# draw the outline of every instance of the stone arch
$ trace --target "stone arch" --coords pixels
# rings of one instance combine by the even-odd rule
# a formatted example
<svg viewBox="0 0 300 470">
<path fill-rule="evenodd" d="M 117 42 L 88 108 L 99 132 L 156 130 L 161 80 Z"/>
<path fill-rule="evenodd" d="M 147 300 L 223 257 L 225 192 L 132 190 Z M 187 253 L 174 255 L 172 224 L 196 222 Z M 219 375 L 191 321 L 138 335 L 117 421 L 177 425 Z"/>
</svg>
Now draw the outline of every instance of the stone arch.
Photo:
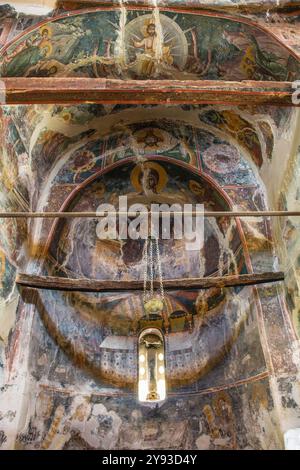
<svg viewBox="0 0 300 470">
<path fill-rule="evenodd" d="M 134 369 L 124 369 L 115 371 L 110 361 L 116 360 L 121 368 L 119 359 L 113 359 L 118 353 L 113 345 L 115 335 L 121 343 L 128 336 L 127 347 L 123 347 L 126 361 L 132 361 L 134 342 L 138 331 L 144 325 L 138 315 L 131 313 L 137 312 L 142 308 L 138 294 L 115 296 L 115 307 L 112 301 L 100 295 L 66 294 L 58 292 L 49 293 L 41 291 L 37 296 L 36 305 L 45 326 L 50 334 L 76 365 L 92 374 L 93 379 L 111 383 L 118 387 L 131 389 L 135 383 Z M 192 308 L 191 301 L 195 303 L 196 311 L 192 314 L 178 329 L 178 321 L 171 316 L 169 342 L 175 347 L 178 336 L 191 344 L 190 348 L 196 348 L 197 341 L 196 336 L 203 333 L 202 325 L 206 312 L 209 317 L 223 321 L 227 324 L 228 334 L 224 337 L 220 337 L 220 344 L 214 344 L 214 352 L 210 351 L 211 357 L 209 361 L 199 358 L 192 369 L 187 369 L 183 377 L 176 366 L 171 371 L 168 379 L 173 388 L 180 385 L 184 381 L 190 382 L 195 377 L 200 378 L 219 363 L 226 351 L 230 351 L 236 340 L 239 331 L 243 328 L 245 317 L 243 312 L 239 310 L 238 304 L 226 299 L 222 291 L 211 289 L 202 300 L 203 293 L 199 293 L 201 300 L 195 295 L 190 299 L 181 294 L 182 298 L 171 295 L 168 299 L 171 311 L 180 311 L 184 308 Z M 175 166 L 182 176 L 183 171 L 202 179 L 208 186 L 212 185 L 223 200 L 226 208 L 230 208 L 230 200 L 224 191 L 196 170 L 183 163 L 175 163 L 163 158 L 155 158 L 155 162 L 162 164 Z M 62 212 L 72 208 L 72 201 L 80 200 L 80 194 L 87 190 L 100 178 L 98 173 L 70 195 L 61 208 Z M 106 168 L 100 172 L 108 177 L 115 171 L 119 174 L 122 168 L 135 162 L 131 158 Z M 78 272 L 71 273 L 71 267 L 55 257 L 52 247 L 49 273 L 53 273 L 50 265 L 54 262 L 55 273 L 59 274 L 57 270 L 62 265 L 67 268 L 68 276 L 78 276 Z M 48 246 L 58 247 L 61 235 L 56 220 L 50 233 Z M 243 251 L 247 251 L 241 227 L 238 223 L 236 229 L 240 235 Z M 235 320 L 229 320 L 224 313 L 224 308 L 228 308 L 228 304 Z M 188 321 L 193 322 L 195 330 L 194 335 L 190 336 Z M 60 324 L 59 311 L 64 311 L 64 323 Z M 72 246 L 76 245 L 77 236 L 72 228 L 73 238 Z M 76 330 L 75 336 L 69 334 L 65 327 L 68 323 L 71 332 Z M 104 323 L 106 309 L 110 309 L 111 321 L 108 316 Z M 92 348 L 86 343 L 88 330 L 94 338 L 89 337 L 88 341 Z M 92 353 L 95 344 L 103 345 Z M 122 321 L 120 316 L 122 311 L 127 313 Z M 84 257 L 88 266 L 92 262 L 87 262 L 87 253 Z M 177 322 L 177 327 L 173 330 L 173 324 Z M 102 276 L 97 272 L 96 277 Z"/>
</svg>

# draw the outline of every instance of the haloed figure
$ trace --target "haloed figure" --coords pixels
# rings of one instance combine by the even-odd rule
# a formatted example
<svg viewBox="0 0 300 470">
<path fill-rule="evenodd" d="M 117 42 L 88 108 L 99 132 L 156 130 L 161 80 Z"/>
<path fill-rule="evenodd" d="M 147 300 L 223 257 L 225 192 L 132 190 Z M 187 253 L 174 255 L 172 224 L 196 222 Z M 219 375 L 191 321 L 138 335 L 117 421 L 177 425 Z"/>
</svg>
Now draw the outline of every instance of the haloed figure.
<svg viewBox="0 0 300 470">
<path fill-rule="evenodd" d="M 141 173 L 141 184 L 144 191 L 146 195 L 149 193 L 153 193 L 157 194 L 158 192 L 157 188 L 159 181 L 159 175 L 157 171 L 155 169 L 151 168 L 145 168 Z"/>
<path fill-rule="evenodd" d="M 159 43 L 160 39 L 157 34 L 155 22 L 150 22 L 146 27 L 143 39 L 139 41 L 133 40 L 132 45 L 137 49 L 142 49 L 141 53 L 136 55 L 137 69 L 138 75 L 146 76 L 150 76 L 158 72 L 157 67 L 159 62 L 170 66 L 173 62 L 173 58 L 171 54 L 170 47 Z"/>
</svg>

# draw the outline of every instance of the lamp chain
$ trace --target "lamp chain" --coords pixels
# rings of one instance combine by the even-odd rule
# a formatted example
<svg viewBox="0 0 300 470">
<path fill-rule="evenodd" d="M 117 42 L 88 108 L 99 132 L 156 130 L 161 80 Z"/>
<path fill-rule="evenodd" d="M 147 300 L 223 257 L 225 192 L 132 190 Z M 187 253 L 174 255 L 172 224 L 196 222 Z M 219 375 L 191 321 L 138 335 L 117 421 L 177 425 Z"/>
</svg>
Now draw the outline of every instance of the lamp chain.
<svg viewBox="0 0 300 470">
<path fill-rule="evenodd" d="M 160 289 L 160 293 L 162 301 L 165 303 L 164 289 L 163 284 L 162 271 L 160 255 L 159 249 L 158 238 L 155 238 L 156 251 L 157 265 L 158 273 L 159 277 Z"/>
<path fill-rule="evenodd" d="M 159 281 L 159 295 L 162 306 L 165 304 L 165 299 L 163 283 L 161 263 L 159 248 L 158 238 L 147 238 L 145 241 L 143 253 L 144 271 L 144 282 L 143 284 L 144 288 L 143 297 L 144 305 L 155 298 L 154 291 L 154 277 L 157 273 Z M 149 290 L 147 290 L 148 286 L 149 282 Z M 148 271 L 149 273 L 149 281 L 148 278 Z"/>
</svg>

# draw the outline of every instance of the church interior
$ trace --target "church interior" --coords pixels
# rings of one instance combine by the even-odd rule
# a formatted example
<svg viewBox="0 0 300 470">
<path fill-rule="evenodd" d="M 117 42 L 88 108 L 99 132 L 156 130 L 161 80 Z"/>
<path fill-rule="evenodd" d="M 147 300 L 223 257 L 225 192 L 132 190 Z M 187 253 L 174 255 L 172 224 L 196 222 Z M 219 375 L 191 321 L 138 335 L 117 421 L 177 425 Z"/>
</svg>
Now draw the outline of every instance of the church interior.
<svg viewBox="0 0 300 470">
<path fill-rule="evenodd" d="M 300 1 L 272 0 L 127 0 L 45 0 L 35 4 L 33 0 L 0 3 L 0 450 L 133 450 L 137 449 L 254 450 L 300 449 Z M 128 204 L 178 204 L 203 207 L 203 240 L 199 249 L 187 250 L 187 240 L 176 238 L 173 217 L 169 237 L 126 238 L 99 237 L 99 205 L 116 206 L 120 196 L 126 196 Z"/>
</svg>

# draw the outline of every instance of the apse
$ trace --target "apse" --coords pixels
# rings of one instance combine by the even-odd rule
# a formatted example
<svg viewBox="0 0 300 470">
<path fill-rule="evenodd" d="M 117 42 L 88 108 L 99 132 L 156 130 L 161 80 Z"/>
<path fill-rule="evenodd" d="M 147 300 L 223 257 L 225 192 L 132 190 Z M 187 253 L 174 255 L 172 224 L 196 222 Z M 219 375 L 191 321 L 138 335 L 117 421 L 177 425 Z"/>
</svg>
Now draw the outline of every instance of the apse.
<svg viewBox="0 0 300 470">
<path fill-rule="evenodd" d="M 39 296 L 41 315 L 49 332 L 75 361 L 90 369 L 95 375 L 113 383 L 135 386 L 137 379 L 137 363 L 134 351 L 137 347 L 138 334 L 146 326 L 158 327 L 166 334 L 170 334 L 169 341 L 177 344 L 177 332 L 186 342 L 189 355 L 183 359 L 189 369 L 184 374 L 191 381 L 204 373 L 205 367 L 221 358 L 225 349 L 229 348 L 243 322 L 243 312 L 238 313 L 238 306 L 234 307 L 233 319 L 225 318 L 226 292 L 221 289 L 211 289 L 206 292 L 190 291 L 185 293 L 183 287 L 182 292 L 165 293 L 165 317 L 160 315 L 148 315 L 143 304 L 143 296 L 138 293 L 127 294 L 51 293 L 43 290 Z M 143 279 L 145 266 L 143 255 L 146 240 L 100 240 L 97 235 L 97 219 L 62 220 L 55 228 L 43 266 L 43 273 L 72 279 L 77 278 L 132 280 Z M 206 219 L 205 224 L 205 238 L 203 246 L 197 250 L 187 251 L 185 240 L 172 238 L 167 240 L 159 239 L 157 247 L 163 285 L 164 279 L 181 279 L 200 276 L 217 276 L 247 271 L 240 233 L 235 223 L 227 224 L 225 220 Z M 228 203 L 217 189 L 213 188 L 210 183 L 185 167 L 159 159 L 146 162 L 159 173 L 157 194 L 161 202 L 181 201 L 190 203 L 200 201 L 215 210 L 228 209 Z M 117 194 L 127 196 L 128 201 L 147 201 L 147 196 L 142 189 L 138 174 L 139 166 L 134 160 L 126 164 L 120 164 L 110 171 L 103 172 L 69 202 L 68 209 L 77 212 L 84 208 L 88 211 L 103 202 L 113 202 Z M 208 351 L 197 359 L 197 349 L 203 341 L 197 338 L 196 332 L 201 326 L 209 310 L 215 311 L 216 331 L 225 328 L 228 332 L 212 345 L 207 344 Z M 169 382 L 184 382 L 184 378 L 180 376 L 180 367 L 175 365 L 174 373 L 166 369 Z M 118 343 L 121 339 L 124 343 L 123 352 L 124 362 L 115 367 L 115 357 L 118 353 Z M 91 344 L 85 329 L 92 331 L 95 338 L 92 342 L 96 347 Z M 191 353 L 194 357 L 193 368 L 187 365 Z M 64 323 L 59 320 L 60 310 L 64 310 Z M 105 352 L 109 348 L 110 360 Z M 159 264 L 156 257 L 153 264 Z M 169 352 L 166 348 L 167 360 Z"/>
</svg>

